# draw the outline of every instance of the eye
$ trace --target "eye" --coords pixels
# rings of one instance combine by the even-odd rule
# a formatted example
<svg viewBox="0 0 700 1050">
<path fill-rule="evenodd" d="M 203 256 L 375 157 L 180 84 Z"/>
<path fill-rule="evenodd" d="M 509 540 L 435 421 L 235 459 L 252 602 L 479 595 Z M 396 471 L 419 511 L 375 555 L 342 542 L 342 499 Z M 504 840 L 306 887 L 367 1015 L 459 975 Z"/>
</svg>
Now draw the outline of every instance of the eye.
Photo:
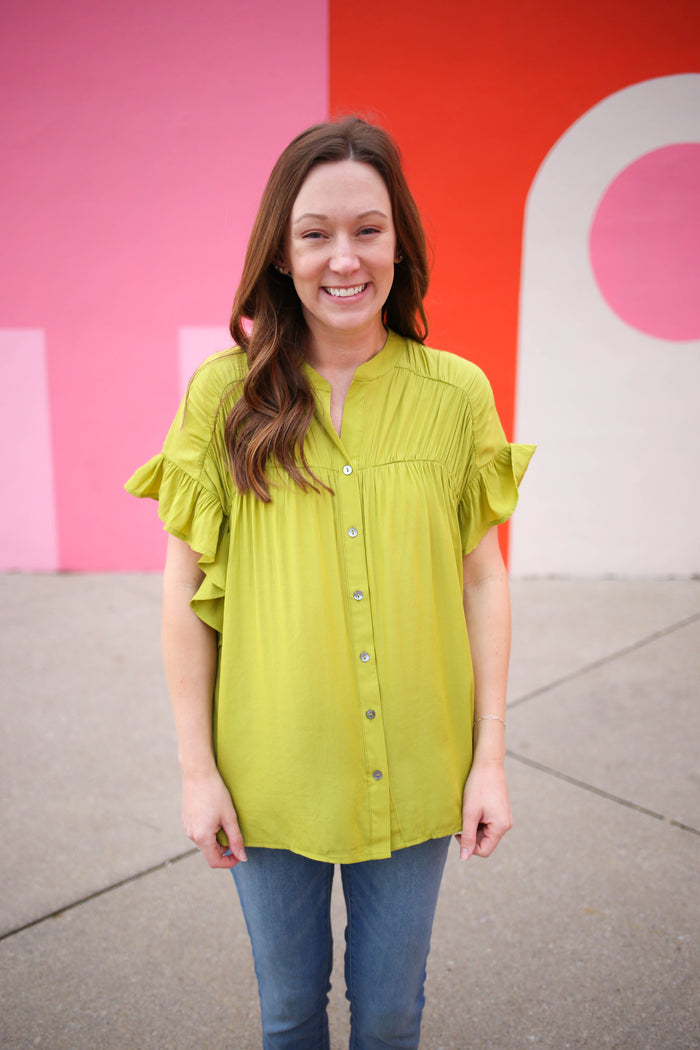
<svg viewBox="0 0 700 1050">
<path fill-rule="evenodd" d="M 321 231 L 308 231 L 301 235 L 302 239 L 313 240 L 317 239 L 321 239 L 324 235 Z"/>
<path fill-rule="evenodd" d="M 373 235 L 382 232 L 376 227 L 370 226 L 366 226 L 359 231 L 361 236 Z"/>
</svg>

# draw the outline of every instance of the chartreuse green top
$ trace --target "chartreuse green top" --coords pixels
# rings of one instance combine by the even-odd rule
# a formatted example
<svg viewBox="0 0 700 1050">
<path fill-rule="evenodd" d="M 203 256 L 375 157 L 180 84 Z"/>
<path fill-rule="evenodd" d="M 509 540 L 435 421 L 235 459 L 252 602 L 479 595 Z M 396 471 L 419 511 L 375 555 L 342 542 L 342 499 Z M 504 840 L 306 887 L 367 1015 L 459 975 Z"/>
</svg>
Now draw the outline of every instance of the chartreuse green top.
<svg viewBox="0 0 700 1050">
<path fill-rule="evenodd" d="M 462 600 L 462 559 L 492 526 L 509 518 L 517 502 L 517 488 L 535 447 L 507 444 L 487 379 L 474 364 L 391 334 L 381 352 L 358 368 L 346 399 L 340 438 L 330 422 L 330 384 L 305 365 L 318 405 L 304 445 L 309 466 L 334 492 L 303 491 L 280 472 L 270 472 L 272 501 L 267 504 L 234 489 L 224 449 L 223 425 L 246 371 L 246 357 L 237 351 L 215 355 L 197 371 L 160 454 L 139 469 L 125 486 L 133 495 L 156 498 L 165 528 L 198 551 L 205 577 L 192 603 L 196 613 L 219 633 L 220 647 L 213 721 L 214 746 L 218 767 L 233 797 L 246 845 L 288 849 L 325 862 L 353 862 L 387 857 L 391 851 L 460 830 L 462 794 L 472 752 L 473 678 Z"/>
</svg>

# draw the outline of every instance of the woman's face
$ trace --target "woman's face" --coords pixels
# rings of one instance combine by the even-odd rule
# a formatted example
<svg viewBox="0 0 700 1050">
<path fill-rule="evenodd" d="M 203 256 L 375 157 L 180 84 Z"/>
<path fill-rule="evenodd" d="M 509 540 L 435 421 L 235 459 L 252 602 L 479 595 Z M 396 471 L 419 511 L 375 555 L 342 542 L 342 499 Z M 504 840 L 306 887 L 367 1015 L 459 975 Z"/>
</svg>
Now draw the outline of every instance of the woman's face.
<svg viewBox="0 0 700 1050">
<path fill-rule="evenodd" d="M 377 350 L 383 342 L 382 310 L 392 286 L 396 251 L 396 241 L 390 197 L 383 179 L 371 165 L 352 160 L 320 164 L 312 169 L 302 185 L 293 206 L 285 239 L 283 264 L 290 272 L 313 341 L 319 345 L 351 335 L 372 337 L 376 329 Z"/>
</svg>

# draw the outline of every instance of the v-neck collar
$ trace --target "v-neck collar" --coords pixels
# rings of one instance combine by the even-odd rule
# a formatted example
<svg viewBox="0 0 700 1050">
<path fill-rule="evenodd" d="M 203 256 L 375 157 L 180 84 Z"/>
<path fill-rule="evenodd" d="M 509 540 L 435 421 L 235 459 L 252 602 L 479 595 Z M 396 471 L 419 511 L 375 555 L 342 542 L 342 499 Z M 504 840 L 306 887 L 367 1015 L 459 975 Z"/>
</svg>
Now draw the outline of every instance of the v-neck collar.
<svg viewBox="0 0 700 1050">
<path fill-rule="evenodd" d="M 372 381 L 389 372 L 394 366 L 404 350 L 405 342 L 402 337 L 389 330 L 385 344 L 380 351 L 367 361 L 358 366 L 354 374 L 352 382 L 365 382 Z M 302 362 L 302 370 L 314 389 L 329 391 L 332 384 L 322 376 L 307 362 Z"/>
</svg>

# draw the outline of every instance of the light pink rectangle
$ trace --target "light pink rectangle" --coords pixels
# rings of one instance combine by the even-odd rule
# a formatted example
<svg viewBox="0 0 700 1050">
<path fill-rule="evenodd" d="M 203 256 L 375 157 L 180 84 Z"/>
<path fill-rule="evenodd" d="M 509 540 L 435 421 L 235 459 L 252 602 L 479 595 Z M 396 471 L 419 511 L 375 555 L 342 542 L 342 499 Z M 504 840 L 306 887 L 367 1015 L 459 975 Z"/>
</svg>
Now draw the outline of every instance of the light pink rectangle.
<svg viewBox="0 0 700 1050">
<path fill-rule="evenodd" d="M 0 329 L 0 439 L 3 492 L 3 510 L 0 516 L 0 571 L 56 571 L 59 565 L 45 337 L 42 329 Z"/>
<path fill-rule="evenodd" d="M 203 361 L 212 354 L 230 348 L 234 342 L 226 326 L 186 326 L 178 328 L 178 367 L 180 394 L 183 396 L 192 375 Z"/>
</svg>

